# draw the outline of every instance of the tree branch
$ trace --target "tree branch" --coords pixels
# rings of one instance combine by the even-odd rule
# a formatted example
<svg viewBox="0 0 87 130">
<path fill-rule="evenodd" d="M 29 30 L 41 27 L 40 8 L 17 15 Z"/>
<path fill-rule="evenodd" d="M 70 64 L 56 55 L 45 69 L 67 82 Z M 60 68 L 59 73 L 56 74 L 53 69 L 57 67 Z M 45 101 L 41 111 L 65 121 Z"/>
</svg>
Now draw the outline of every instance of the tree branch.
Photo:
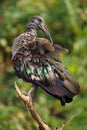
<svg viewBox="0 0 87 130">
<path fill-rule="evenodd" d="M 17 82 L 14 82 L 14 86 L 18 95 L 19 95 L 20 99 L 24 101 L 24 102 L 27 106 L 31 114 L 34 119 L 38 124 L 39 126 L 39 130 L 51 130 L 50 127 L 45 123 L 47 122 L 44 122 L 37 112 L 35 110 L 33 106 L 33 105 L 32 101 L 30 97 L 23 94 L 18 87 L 16 83 Z"/>
</svg>

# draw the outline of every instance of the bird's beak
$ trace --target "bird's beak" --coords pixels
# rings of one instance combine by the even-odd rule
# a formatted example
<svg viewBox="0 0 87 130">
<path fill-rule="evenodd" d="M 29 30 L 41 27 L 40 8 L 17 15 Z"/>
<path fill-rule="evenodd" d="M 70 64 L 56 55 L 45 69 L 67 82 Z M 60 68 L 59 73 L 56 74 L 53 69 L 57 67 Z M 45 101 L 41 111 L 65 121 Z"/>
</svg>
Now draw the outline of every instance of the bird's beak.
<svg viewBox="0 0 87 130">
<path fill-rule="evenodd" d="M 46 24 L 40 24 L 39 27 L 45 34 L 49 40 L 52 45 L 53 43 L 53 42 L 50 34 L 46 26 L 44 25 Z"/>
</svg>

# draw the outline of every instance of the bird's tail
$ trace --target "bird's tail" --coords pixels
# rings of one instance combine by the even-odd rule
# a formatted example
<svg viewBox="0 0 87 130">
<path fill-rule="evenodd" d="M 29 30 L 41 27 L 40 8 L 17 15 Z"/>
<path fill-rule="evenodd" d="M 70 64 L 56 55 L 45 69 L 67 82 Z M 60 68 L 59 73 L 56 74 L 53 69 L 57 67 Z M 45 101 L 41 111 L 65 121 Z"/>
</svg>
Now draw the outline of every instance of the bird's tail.
<svg viewBox="0 0 87 130">
<path fill-rule="evenodd" d="M 52 84 L 49 86 L 44 85 L 37 81 L 35 82 L 41 87 L 48 93 L 61 101 L 61 103 L 64 107 L 65 103 L 68 103 L 72 101 L 74 94 L 68 90 L 64 84 L 61 80 L 57 78 L 54 83 L 55 84 Z"/>
</svg>

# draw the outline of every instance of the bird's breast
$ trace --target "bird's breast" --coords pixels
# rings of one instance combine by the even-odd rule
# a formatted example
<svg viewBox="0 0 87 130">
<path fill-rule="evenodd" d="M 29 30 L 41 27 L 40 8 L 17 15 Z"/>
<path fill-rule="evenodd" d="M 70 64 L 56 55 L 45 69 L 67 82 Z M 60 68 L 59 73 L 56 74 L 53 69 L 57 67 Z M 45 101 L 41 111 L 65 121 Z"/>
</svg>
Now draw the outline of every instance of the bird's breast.
<svg viewBox="0 0 87 130">
<path fill-rule="evenodd" d="M 32 82 L 33 80 L 33 82 L 37 80 L 43 84 L 45 85 L 46 84 L 48 86 L 53 83 L 53 82 L 55 79 L 54 73 L 52 68 L 50 64 L 49 64 L 46 56 L 45 55 L 41 55 L 37 53 L 36 53 L 28 48 L 28 51 L 27 48 L 21 48 L 19 52 L 14 56 L 13 61 L 14 68 L 18 77 L 23 79 L 27 81 L 28 82 Z"/>
</svg>

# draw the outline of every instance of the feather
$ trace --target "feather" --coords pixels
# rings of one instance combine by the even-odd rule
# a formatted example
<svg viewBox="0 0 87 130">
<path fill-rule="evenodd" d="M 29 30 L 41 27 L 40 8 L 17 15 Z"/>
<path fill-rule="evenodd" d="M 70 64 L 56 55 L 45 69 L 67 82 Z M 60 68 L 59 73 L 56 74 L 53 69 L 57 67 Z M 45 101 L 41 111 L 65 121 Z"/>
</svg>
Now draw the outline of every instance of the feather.
<svg viewBox="0 0 87 130">
<path fill-rule="evenodd" d="M 61 59 L 61 54 L 65 54 L 68 53 L 68 50 L 64 48 L 63 48 L 59 45 L 55 44 L 53 45 L 54 47 L 54 51 L 51 53 L 50 51 L 47 55 L 47 56 L 55 60 L 56 61 L 61 61 L 59 62 L 63 61 Z"/>
<path fill-rule="evenodd" d="M 65 105 L 65 103 L 71 102 L 74 95 L 74 94 L 67 89 L 66 86 L 63 84 L 63 82 L 61 81 L 62 80 L 56 79 L 55 83 L 53 85 L 51 85 L 49 87 L 40 83 L 41 82 L 35 81 L 36 84 L 43 88 L 45 91 L 56 98 L 60 100 L 62 105 Z M 62 102 L 62 99 L 64 102 Z M 64 99 L 64 100 L 63 99 Z"/>
</svg>

